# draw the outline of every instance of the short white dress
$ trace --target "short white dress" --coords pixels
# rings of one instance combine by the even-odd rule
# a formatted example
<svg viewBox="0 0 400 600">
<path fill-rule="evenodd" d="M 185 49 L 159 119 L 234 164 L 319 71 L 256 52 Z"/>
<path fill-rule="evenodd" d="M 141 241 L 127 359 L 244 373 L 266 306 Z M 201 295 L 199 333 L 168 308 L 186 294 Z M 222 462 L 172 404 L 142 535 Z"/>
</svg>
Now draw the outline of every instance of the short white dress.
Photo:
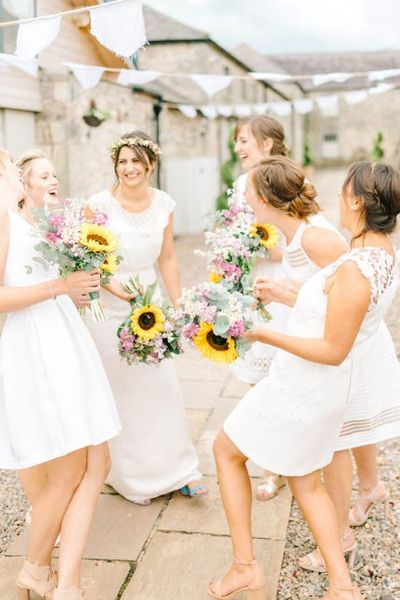
<svg viewBox="0 0 400 600">
<path fill-rule="evenodd" d="M 121 434 L 110 443 L 112 468 L 107 482 L 124 497 L 135 502 L 141 502 L 178 489 L 192 481 L 202 479 L 198 467 L 198 458 L 190 438 L 184 410 L 182 395 L 172 359 L 166 359 L 158 365 L 137 364 L 129 366 L 119 357 L 116 330 L 129 313 L 130 305 L 104 290 L 101 295 L 107 318 L 104 322 L 94 323 L 88 314 L 86 321 L 95 341 L 107 372 L 121 418 L 123 428 Z M 119 253 L 123 258 L 115 277 L 124 284 L 132 275 L 138 275 L 142 285 L 146 286 L 156 281 L 157 277 L 155 266 L 161 251 L 165 230 L 171 213 L 175 206 L 175 201 L 163 191 L 155 190 L 153 199 L 149 208 L 139 213 L 127 212 L 107 189 L 89 198 L 89 207 L 108 213 L 110 219 L 109 226 L 120 238 Z M 161 293 L 159 289 L 153 300 L 161 302 Z"/>
<path fill-rule="evenodd" d="M 354 249 L 314 275 L 302 287 L 288 321 L 287 334 L 308 338 L 323 338 L 327 306 L 327 298 L 324 292 L 326 281 L 344 261 L 350 260 L 356 263 L 361 272 L 369 281 L 371 288 L 370 303 L 352 350 L 340 366 L 323 365 L 305 360 L 282 350 L 278 350 L 267 376 L 248 392 L 224 422 L 224 431 L 243 454 L 265 469 L 288 476 L 301 476 L 317 470 L 329 464 L 337 447 L 350 398 L 353 375 L 364 348 L 380 326 L 384 312 L 392 300 L 396 289 L 396 262 L 383 249 L 366 247 Z M 397 362 L 391 364 L 390 379 L 394 394 L 400 395 L 400 366 Z M 382 377 L 378 368 L 373 370 L 371 384 L 380 389 L 385 389 L 384 377 L 388 376 L 387 370 Z"/>
<path fill-rule="evenodd" d="M 63 295 L 11 313 L 7 317 L 0 339 L 0 468 L 17 470 L 27 468 L 65 455 L 80 448 L 99 444 L 117 435 L 120 429 L 120 422 L 107 378 L 95 346 L 77 310 L 69 296 Z M 33 249 L 39 240 L 33 236 L 33 227 L 13 211 L 9 210 L 10 240 L 3 282 L 4 286 L 15 287 L 36 285 L 57 277 L 57 267 L 46 271 L 44 267 L 31 259 L 38 253 Z"/>
</svg>

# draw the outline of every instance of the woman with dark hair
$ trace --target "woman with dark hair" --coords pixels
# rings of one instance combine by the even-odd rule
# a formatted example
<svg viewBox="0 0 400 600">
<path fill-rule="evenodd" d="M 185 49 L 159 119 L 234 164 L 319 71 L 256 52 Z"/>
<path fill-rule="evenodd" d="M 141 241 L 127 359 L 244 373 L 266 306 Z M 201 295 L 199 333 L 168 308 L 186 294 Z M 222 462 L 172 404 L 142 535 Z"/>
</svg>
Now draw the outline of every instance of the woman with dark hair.
<svg viewBox="0 0 400 600">
<path fill-rule="evenodd" d="M 260 341 L 277 347 L 278 351 L 267 376 L 248 392 L 227 418 L 214 446 L 222 498 L 231 533 L 234 561 L 226 576 L 208 586 L 210 595 L 219 600 L 234 596 L 240 591 L 248 591 L 253 599 L 264 598 L 264 577 L 254 557 L 251 533 L 251 489 L 246 463 L 250 457 L 255 463 L 285 475 L 323 556 L 329 580 L 329 589 L 324 600 L 360 600 L 362 595 L 352 584 L 343 552 L 337 515 L 332 502 L 322 483 L 320 470 L 330 463 L 339 441 L 354 377 L 358 380 L 360 372 L 357 366 L 364 356 L 365 349 L 381 324 L 383 315 L 395 293 L 398 275 L 394 249 L 388 236 L 396 227 L 396 218 L 400 211 L 400 174 L 385 164 L 357 163 L 351 167 L 343 185 L 340 202 L 341 224 L 352 234 L 351 250 L 333 263 L 310 278 L 300 289 L 288 322 L 287 333 L 283 334 L 261 326 L 246 335 L 249 341 Z M 274 199 L 285 197 L 289 188 L 282 173 L 277 178 L 278 163 L 273 159 L 263 163 L 251 171 L 245 195 L 257 214 L 264 204 L 279 212 L 276 217 L 284 227 L 286 217 Z M 400 366 L 395 359 L 384 369 L 374 368 L 369 376 L 374 386 L 388 392 L 385 379 L 390 378 L 390 393 L 394 396 L 400 394 Z M 292 199 L 298 206 L 303 195 L 309 196 L 305 183 Z"/>
<path fill-rule="evenodd" d="M 173 211 L 176 203 L 168 194 L 150 186 L 150 179 L 161 153 L 158 145 L 146 134 L 138 130 L 123 136 L 110 148 L 116 181 L 111 190 L 104 190 L 90 198 L 89 207 L 98 209 L 109 215 L 111 228 L 120 236 L 119 252 L 123 259 L 110 287 L 101 294 L 108 319 L 101 323 L 87 322 L 108 374 L 122 422 L 123 430 L 110 446 L 113 464 L 108 481 L 122 496 L 138 504 L 148 505 L 151 499 L 178 489 L 186 496 L 203 496 L 208 492 L 201 482 L 197 456 L 190 438 L 180 390 L 174 366 L 171 360 L 164 360 L 157 366 L 142 364 L 131 366 L 123 364 L 118 353 L 116 334 L 118 326 L 127 316 L 130 296 L 124 291 L 123 284 L 133 275 L 137 275 L 141 285 L 145 287 L 157 281 L 156 266 L 159 271 L 171 302 L 176 305 L 181 293 L 178 268 L 173 246 Z M 161 292 L 158 286 L 154 302 L 162 302 Z"/>
</svg>

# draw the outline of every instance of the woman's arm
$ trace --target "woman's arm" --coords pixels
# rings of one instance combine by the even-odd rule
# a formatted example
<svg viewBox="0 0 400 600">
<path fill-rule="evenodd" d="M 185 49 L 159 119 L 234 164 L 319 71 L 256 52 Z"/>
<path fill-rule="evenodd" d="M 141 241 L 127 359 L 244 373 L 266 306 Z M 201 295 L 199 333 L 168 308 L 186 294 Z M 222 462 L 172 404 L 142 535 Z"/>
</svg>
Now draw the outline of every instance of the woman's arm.
<svg viewBox="0 0 400 600">
<path fill-rule="evenodd" d="M 322 268 L 336 261 L 341 256 L 348 251 L 348 244 L 343 238 L 333 231 L 321 227 L 313 226 L 305 230 L 302 237 L 302 245 L 304 250 L 311 261 Z"/>
<path fill-rule="evenodd" d="M 179 271 L 174 248 L 173 235 L 173 215 L 171 214 L 169 218 L 168 224 L 164 232 L 164 239 L 160 255 L 158 261 L 158 267 L 166 289 L 169 296 L 173 304 L 177 306 L 181 293 Z"/>
<path fill-rule="evenodd" d="M 0 312 L 8 313 L 20 310 L 62 294 L 68 294 L 75 303 L 79 306 L 84 306 L 88 304 L 86 293 L 99 289 L 99 279 L 98 270 L 88 273 L 82 272 L 72 273 L 64 280 L 60 278 L 32 286 L 14 287 L 7 287 L 3 286 L 3 282 L 9 243 L 9 221 L 7 211 L 0 212 Z"/>
<path fill-rule="evenodd" d="M 341 364 L 350 352 L 368 308 L 370 297 L 370 285 L 368 281 L 360 272 L 357 266 L 352 261 L 345 261 L 327 284 L 328 288 L 327 295 L 328 296 L 324 335 L 323 339 L 312 339 L 287 335 L 271 331 L 264 327 L 259 327 L 254 331 L 244 335 L 250 341 L 260 341 L 277 347 L 310 361 L 337 366 Z"/>
<path fill-rule="evenodd" d="M 298 290 L 301 286 L 301 284 L 287 280 L 276 282 L 268 278 L 263 277 L 259 277 L 255 279 L 253 287 L 253 295 L 264 304 L 268 304 L 272 302 L 276 302 L 284 304 L 288 306 L 293 307 L 297 299 Z"/>
</svg>

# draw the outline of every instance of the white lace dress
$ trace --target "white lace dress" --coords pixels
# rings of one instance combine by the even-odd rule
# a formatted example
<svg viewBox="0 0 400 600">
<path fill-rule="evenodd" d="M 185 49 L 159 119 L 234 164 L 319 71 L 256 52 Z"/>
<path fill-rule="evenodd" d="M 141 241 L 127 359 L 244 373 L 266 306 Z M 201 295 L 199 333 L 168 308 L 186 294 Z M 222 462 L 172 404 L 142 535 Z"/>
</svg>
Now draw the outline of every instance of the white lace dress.
<svg viewBox="0 0 400 600">
<path fill-rule="evenodd" d="M 94 323 L 89 316 L 86 320 L 101 356 L 108 375 L 121 418 L 123 428 L 121 434 L 111 442 L 112 468 L 107 482 L 122 495 L 132 501 L 141 502 L 178 489 L 193 480 L 202 479 L 198 469 L 198 459 L 189 435 L 179 384 L 172 359 L 165 360 L 157 366 L 143 364 L 130 366 L 121 361 L 118 353 L 116 332 L 119 324 L 125 319 L 129 311 L 129 304 L 103 290 L 102 300 L 108 319 L 102 323 Z M 169 195 L 159 190 L 154 190 L 154 197 L 149 208 L 139 213 L 132 213 L 123 209 L 109 191 L 105 190 L 89 199 L 90 207 L 99 209 L 110 216 L 109 226 L 120 238 L 119 254 L 124 257 L 115 276 L 123 283 L 133 274 L 137 274 L 142 285 L 146 286 L 157 279 L 155 265 L 159 257 L 163 241 L 164 231 L 175 203 Z M 154 300 L 161 301 L 160 290 Z"/>
<path fill-rule="evenodd" d="M 288 319 L 287 334 L 309 338 L 319 338 L 323 336 L 326 315 L 327 299 L 324 290 L 326 281 L 345 260 L 353 260 L 371 285 L 370 304 L 353 347 L 347 358 L 338 366 L 323 365 L 302 359 L 282 350 L 278 350 L 267 376 L 248 392 L 225 421 L 224 430 L 233 443 L 248 457 L 265 469 L 288 476 L 301 476 L 319 469 L 330 463 L 334 452 L 337 448 L 351 395 L 353 375 L 359 377 L 357 363 L 363 356 L 363 350 L 379 327 L 384 313 L 394 294 L 396 273 L 395 261 L 383 249 L 369 248 L 354 249 L 309 279 L 300 290 L 296 304 Z M 385 378 L 390 376 L 391 395 L 400 395 L 400 365 L 391 362 L 390 370 L 375 368 L 368 381 L 377 389 L 386 390 Z"/>
<path fill-rule="evenodd" d="M 69 296 L 63 295 L 11 313 L 7 317 L 0 339 L 0 358 L 1 370 L 0 393 L 0 468 L 17 470 L 30 467 L 65 455 L 80 448 L 101 443 L 117 435 L 120 429 L 120 424 L 109 384 L 96 348 L 77 310 Z M 3 282 L 3 286 L 16 287 L 35 285 L 57 278 L 57 268 L 46 269 L 31 259 L 38 253 L 33 249 L 39 240 L 33 236 L 33 227 L 17 214 L 9 210 L 10 239 Z"/>
</svg>

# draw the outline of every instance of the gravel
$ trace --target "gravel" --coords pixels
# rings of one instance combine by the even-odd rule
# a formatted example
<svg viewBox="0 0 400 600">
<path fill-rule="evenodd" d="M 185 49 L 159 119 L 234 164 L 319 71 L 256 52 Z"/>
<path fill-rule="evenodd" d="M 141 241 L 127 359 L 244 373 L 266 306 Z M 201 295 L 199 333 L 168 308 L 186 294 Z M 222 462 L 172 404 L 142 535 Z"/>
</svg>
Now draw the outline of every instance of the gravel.
<svg viewBox="0 0 400 600">
<path fill-rule="evenodd" d="M 28 504 L 26 500 L 18 478 L 14 472 L 8 471 L 0 470 L 0 554 L 2 554 L 24 527 L 25 519 L 25 515 L 28 508 Z"/>
</svg>

